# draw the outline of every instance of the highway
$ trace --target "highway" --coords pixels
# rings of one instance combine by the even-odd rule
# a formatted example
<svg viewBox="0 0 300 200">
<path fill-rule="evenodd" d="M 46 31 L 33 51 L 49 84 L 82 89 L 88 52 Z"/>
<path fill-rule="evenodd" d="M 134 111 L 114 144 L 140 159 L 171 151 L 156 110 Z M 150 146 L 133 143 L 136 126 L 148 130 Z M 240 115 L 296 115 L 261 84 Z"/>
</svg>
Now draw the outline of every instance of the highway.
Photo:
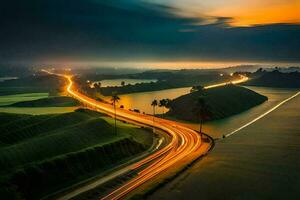
<svg viewBox="0 0 300 200">
<path fill-rule="evenodd" d="M 132 191 L 159 174 L 169 169 L 171 166 L 182 167 L 209 151 L 211 143 L 203 142 L 199 133 L 191 129 L 185 127 L 173 121 L 134 112 L 123 109 L 117 108 L 117 117 L 123 119 L 127 119 L 132 122 L 133 121 L 149 126 L 153 126 L 158 129 L 160 129 L 168 133 L 171 139 L 169 143 L 160 149 L 159 149 L 152 154 L 136 163 L 129 166 L 130 169 L 138 172 L 136 176 L 111 192 L 105 196 L 100 198 L 104 200 L 109 199 L 120 199 Z M 98 111 L 106 113 L 110 115 L 114 115 L 114 109 L 112 105 L 105 103 L 99 102 L 77 91 L 72 80 L 72 75 L 57 74 L 46 70 L 41 70 L 47 73 L 64 77 L 68 80 L 67 93 L 74 98 Z M 229 83 L 223 83 L 205 87 L 205 89 L 222 86 Z M 240 80 L 231 83 L 236 84 L 247 80 L 247 77 L 241 76 Z"/>
</svg>

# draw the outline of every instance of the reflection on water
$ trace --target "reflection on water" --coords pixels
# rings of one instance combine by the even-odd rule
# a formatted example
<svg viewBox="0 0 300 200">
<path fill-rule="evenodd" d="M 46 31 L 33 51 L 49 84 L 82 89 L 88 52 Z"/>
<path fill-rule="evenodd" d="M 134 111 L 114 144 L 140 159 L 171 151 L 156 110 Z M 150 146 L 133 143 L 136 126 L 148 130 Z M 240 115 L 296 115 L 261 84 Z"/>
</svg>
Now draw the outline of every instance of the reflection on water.
<svg viewBox="0 0 300 200">
<path fill-rule="evenodd" d="M 110 80 L 106 80 L 98 81 L 101 83 L 101 87 L 116 86 L 121 86 L 121 84 L 124 80 L 125 85 L 131 84 L 132 85 L 139 83 L 146 83 L 155 82 L 158 80 L 152 79 L 112 79 Z M 97 80 L 96 82 L 98 82 Z"/>
<path fill-rule="evenodd" d="M 123 105 L 125 109 L 137 109 L 143 112 L 150 114 L 152 114 L 153 110 L 151 106 L 151 102 L 155 99 L 159 100 L 162 99 L 166 98 L 173 99 L 185 94 L 189 93 L 191 87 L 187 87 L 185 88 L 170 89 L 166 90 L 156 91 L 149 92 L 135 93 L 123 95 L 120 95 L 120 98 L 119 105 Z M 163 108 L 157 107 L 156 109 L 156 113 L 158 114 L 162 114 L 163 112 Z M 110 100 L 110 97 L 107 97 L 106 100 Z"/>
</svg>

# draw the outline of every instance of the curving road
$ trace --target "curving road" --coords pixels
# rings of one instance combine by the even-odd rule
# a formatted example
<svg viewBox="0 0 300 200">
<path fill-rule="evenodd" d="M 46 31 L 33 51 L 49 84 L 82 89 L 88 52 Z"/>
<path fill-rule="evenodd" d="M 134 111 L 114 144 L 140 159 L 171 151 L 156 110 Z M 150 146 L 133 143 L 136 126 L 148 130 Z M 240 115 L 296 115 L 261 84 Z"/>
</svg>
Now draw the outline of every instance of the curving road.
<svg viewBox="0 0 300 200">
<path fill-rule="evenodd" d="M 173 121 L 163 119 L 126 110 L 117 108 L 117 117 L 120 118 L 138 122 L 149 126 L 153 126 L 164 131 L 170 135 L 171 141 L 167 145 L 145 158 L 130 166 L 131 170 L 138 171 L 138 175 L 133 178 L 118 188 L 114 190 L 106 196 L 102 197 L 102 199 L 120 199 L 130 192 L 159 174 L 163 172 L 172 166 L 177 166 L 181 167 L 202 155 L 207 153 L 211 144 L 202 142 L 200 134 L 193 130 L 185 127 Z M 82 94 L 75 90 L 73 85 L 72 76 L 68 75 L 52 73 L 52 72 L 45 70 L 41 70 L 47 73 L 64 77 L 68 80 L 67 91 L 69 95 L 99 111 L 112 115 L 114 114 L 114 109 L 112 105 L 100 102 Z M 233 82 L 233 84 L 239 83 L 247 81 L 248 77 L 241 76 L 241 79 Z M 229 83 L 222 83 L 205 87 L 205 89 L 222 86 Z"/>
</svg>

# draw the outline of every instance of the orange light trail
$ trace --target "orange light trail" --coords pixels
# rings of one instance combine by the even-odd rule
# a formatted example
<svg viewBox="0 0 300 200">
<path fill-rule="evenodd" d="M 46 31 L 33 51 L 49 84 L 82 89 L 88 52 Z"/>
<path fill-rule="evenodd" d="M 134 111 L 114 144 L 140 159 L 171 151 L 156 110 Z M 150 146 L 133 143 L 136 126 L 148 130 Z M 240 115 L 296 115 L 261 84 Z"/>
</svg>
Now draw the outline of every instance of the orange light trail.
<svg viewBox="0 0 300 200">
<path fill-rule="evenodd" d="M 218 87 L 224 86 L 230 84 L 238 84 L 248 81 L 249 78 L 243 75 L 239 75 L 240 77 L 240 79 L 230 82 L 226 82 L 212 85 L 206 86 L 205 85 L 204 89 L 208 89 Z"/>
<path fill-rule="evenodd" d="M 137 176 L 133 178 L 120 187 L 116 189 L 106 196 L 101 198 L 102 200 L 111 199 L 120 199 L 130 192 L 149 180 L 168 169 L 168 168 L 177 164 L 181 166 L 185 165 L 184 160 L 188 158 L 191 161 L 202 155 L 207 153 L 210 148 L 210 144 L 203 145 L 200 134 L 193 130 L 178 124 L 177 122 L 172 121 L 155 117 L 155 122 L 153 125 L 153 116 L 143 114 L 117 108 L 117 117 L 144 124 L 148 126 L 153 126 L 164 131 L 170 135 L 171 140 L 167 145 L 145 158 L 130 166 L 131 170 L 137 170 L 144 167 L 141 171 L 139 171 Z M 72 76 L 60 74 L 56 74 L 46 70 L 41 70 L 47 73 L 60 76 L 66 78 L 68 81 L 67 92 L 74 98 L 86 104 L 91 106 L 97 110 L 112 115 L 114 114 L 114 109 L 112 105 L 99 102 L 74 90 L 73 89 L 73 85 Z M 229 83 L 223 83 L 204 87 L 207 89 L 209 88 L 222 86 Z M 243 76 L 240 80 L 231 82 L 235 84 L 248 80 L 248 78 Z"/>
</svg>

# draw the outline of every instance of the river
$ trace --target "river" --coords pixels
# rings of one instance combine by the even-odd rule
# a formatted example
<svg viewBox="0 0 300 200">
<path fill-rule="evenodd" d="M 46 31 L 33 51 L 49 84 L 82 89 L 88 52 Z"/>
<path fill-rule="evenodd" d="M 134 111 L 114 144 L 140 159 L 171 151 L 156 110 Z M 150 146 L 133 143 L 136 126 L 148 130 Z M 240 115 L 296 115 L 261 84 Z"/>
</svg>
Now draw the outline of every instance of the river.
<svg viewBox="0 0 300 200">
<path fill-rule="evenodd" d="M 172 99 L 176 98 L 185 94 L 188 94 L 191 88 L 192 87 L 184 87 L 186 88 L 166 89 L 168 90 L 154 91 L 148 92 L 134 93 L 122 95 L 119 95 L 120 98 L 119 105 L 123 105 L 125 109 L 137 109 L 148 114 L 152 114 L 153 113 L 153 109 L 151 105 L 151 102 L 155 99 L 159 100 L 162 99 L 167 98 Z M 163 112 L 163 108 L 157 106 L 156 110 L 156 114 L 162 114 Z M 106 97 L 105 101 L 106 100 L 109 101 L 111 97 Z M 164 109 L 165 112 L 168 109 Z"/>
<path fill-rule="evenodd" d="M 214 138 L 219 138 L 233 131 L 238 128 L 254 119 L 270 109 L 282 101 L 296 93 L 298 91 L 295 89 L 283 89 L 277 88 L 255 87 L 246 87 L 260 94 L 267 96 L 269 99 L 265 102 L 248 110 L 243 112 L 224 119 L 214 121 L 205 123 L 203 127 L 203 131 L 208 134 Z M 198 130 L 199 125 L 194 123 L 183 123 L 188 127 Z"/>
<path fill-rule="evenodd" d="M 204 132 L 209 134 L 214 138 L 218 138 L 229 133 L 242 125 L 247 123 L 257 117 L 261 114 L 265 112 L 277 104 L 281 101 L 287 98 L 297 91 L 294 89 L 270 88 L 264 87 L 250 87 L 246 87 L 268 97 L 268 101 L 265 102 L 246 111 L 236 115 L 223 119 L 205 123 L 203 128 Z M 168 98 L 173 99 L 183 95 L 189 93 L 191 87 L 182 88 L 172 89 L 157 91 L 136 93 L 120 95 L 121 100 L 119 101 L 119 105 L 123 105 L 125 109 L 137 109 L 148 114 L 152 114 L 153 110 L 151 106 L 151 102 L 155 99 L 159 100 L 164 98 Z M 185 126 L 198 130 L 199 125 L 195 123 L 191 123 L 183 122 Z M 162 114 L 163 109 L 160 107 L 156 107 L 156 114 Z M 109 97 L 105 100 L 109 100 Z"/>
</svg>

